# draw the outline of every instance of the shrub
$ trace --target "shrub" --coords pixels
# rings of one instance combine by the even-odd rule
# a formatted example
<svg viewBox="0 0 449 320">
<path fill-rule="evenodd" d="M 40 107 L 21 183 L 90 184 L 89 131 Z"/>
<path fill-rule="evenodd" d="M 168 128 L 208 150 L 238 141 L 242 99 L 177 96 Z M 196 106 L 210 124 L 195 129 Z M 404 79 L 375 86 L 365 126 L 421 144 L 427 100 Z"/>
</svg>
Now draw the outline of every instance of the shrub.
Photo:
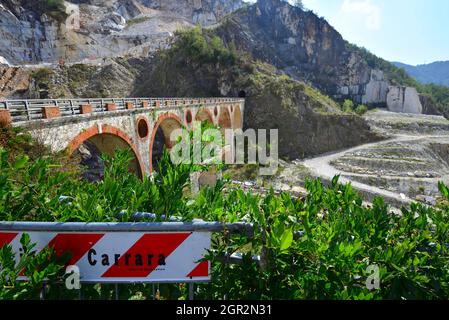
<svg viewBox="0 0 449 320">
<path fill-rule="evenodd" d="M 326 187 L 318 180 L 307 180 L 305 184 L 308 194 L 303 198 L 295 198 L 286 192 L 276 196 L 272 190 L 266 194 L 254 194 L 237 188 L 225 190 L 225 181 L 220 181 L 215 187 L 203 188 L 196 197 L 186 193 L 190 171 L 198 169 L 189 165 L 172 165 L 166 151 L 159 164 L 159 171 L 153 179 L 139 179 L 128 171 L 131 154 L 121 150 L 113 157 L 104 157 L 106 165 L 104 180 L 96 183 L 86 182 L 66 173 L 55 171 L 48 159 L 29 160 L 24 154 L 11 159 L 5 149 L 0 149 L 0 220 L 57 221 L 129 221 L 132 212 L 155 212 L 158 222 L 175 214 L 186 221 L 198 218 L 208 221 L 232 222 L 243 221 L 252 222 L 254 235 L 219 233 L 213 235 L 212 250 L 207 256 L 211 261 L 212 283 L 198 285 L 197 298 L 210 299 L 442 299 L 449 297 L 449 248 L 448 244 L 449 226 L 449 189 L 441 182 L 438 189 L 446 200 L 437 209 L 416 203 L 403 208 L 400 215 L 393 214 L 381 198 L 376 198 L 371 207 L 365 207 L 363 200 L 350 184 L 340 185 L 338 176 Z M 0 296 L 9 299 L 35 297 L 45 277 L 55 279 L 60 269 L 57 263 L 51 263 L 51 254 L 44 252 L 42 257 L 26 259 L 22 263 L 34 278 L 34 282 L 13 285 L 9 282 L 21 267 L 14 266 L 11 249 L 5 246 L 0 252 Z M 124 298 L 150 298 L 151 287 L 147 285 L 125 285 L 119 289 Z M 184 285 L 166 284 L 160 286 L 160 298 L 185 298 L 187 293 Z M 380 288 L 372 291 L 366 285 L 369 266 L 377 266 L 379 271 Z M 86 298 L 111 297 L 111 287 L 83 288 Z M 235 252 L 241 253 L 242 264 L 228 264 L 224 258 Z M 59 201 L 61 195 L 69 196 L 70 201 Z M 58 296 L 70 297 L 70 292 L 62 291 Z M 124 216 L 117 214 L 124 209 Z"/>
<path fill-rule="evenodd" d="M 347 99 L 343 102 L 342 109 L 345 113 L 346 112 L 350 113 L 353 112 L 354 106 L 354 104 L 352 100 Z"/>
<path fill-rule="evenodd" d="M 14 300 L 21 299 L 25 300 L 38 298 L 44 282 L 45 281 L 47 285 L 54 284 L 63 277 L 64 262 L 68 261 L 67 256 L 63 257 L 57 257 L 54 251 L 48 248 L 44 249 L 38 255 L 33 250 L 36 245 L 30 242 L 30 236 L 25 233 L 20 240 L 23 250 L 16 264 L 16 258 L 9 244 L 0 249 L 0 300 Z M 29 281 L 19 281 L 17 280 L 22 271 Z"/>
<path fill-rule="evenodd" d="M 368 107 L 366 105 L 362 104 L 361 105 L 357 105 L 359 106 L 355 109 L 355 111 L 358 115 L 362 115 L 366 113 L 368 111 Z"/>
<path fill-rule="evenodd" d="M 200 63 L 219 63 L 225 65 L 232 65 L 236 63 L 237 59 L 237 55 L 235 51 L 224 46 L 223 42 L 219 37 L 215 36 L 210 39 L 206 37 L 205 33 L 201 27 L 198 26 L 190 30 L 178 33 L 179 38 L 180 38 L 174 48 L 175 52 L 183 51 L 192 59 Z"/>
</svg>

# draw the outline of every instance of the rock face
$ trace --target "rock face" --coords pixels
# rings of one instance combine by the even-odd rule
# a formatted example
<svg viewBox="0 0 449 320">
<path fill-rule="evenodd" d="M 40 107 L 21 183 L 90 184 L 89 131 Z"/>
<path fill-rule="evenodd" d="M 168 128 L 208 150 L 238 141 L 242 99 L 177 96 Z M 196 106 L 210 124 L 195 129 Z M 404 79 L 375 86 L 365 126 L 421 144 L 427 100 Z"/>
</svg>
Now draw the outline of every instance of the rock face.
<svg viewBox="0 0 449 320">
<path fill-rule="evenodd" d="M 393 86 L 389 88 L 387 96 L 387 105 L 389 110 L 394 112 L 409 113 L 418 114 L 422 114 L 423 108 L 417 91 L 415 88 L 407 87 L 401 87 Z"/>
<path fill-rule="evenodd" d="M 240 49 L 251 52 L 253 56 L 274 65 L 288 74 L 295 78 L 304 79 L 328 94 L 340 98 L 349 97 L 361 103 L 385 103 L 386 94 L 388 83 L 384 78 L 382 71 L 370 68 L 362 56 L 348 48 L 348 44 L 336 30 L 325 20 L 318 17 L 312 12 L 306 12 L 280 0 L 259 0 L 256 4 L 238 11 L 224 23 L 220 31 L 221 36 L 229 43 L 233 43 Z"/>
<path fill-rule="evenodd" d="M 360 50 L 355 49 L 325 20 L 310 12 L 304 11 L 281 0 L 260 0 L 252 5 L 246 5 L 240 0 L 89 0 L 72 0 L 65 3 L 65 12 L 56 13 L 39 11 L 24 0 L 4 0 L 0 6 L 0 55 L 13 64 L 31 64 L 43 62 L 80 62 L 93 65 L 106 64 L 106 58 L 121 56 L 147 57 L 169 48 L 175 31 L 184 28 L 191 28 L 197 23 L 207 26 L 220 22 L 215 31 L 228 45 L 249 53 L 255 58 L 273 65 L 281 72 L 312 85 L 337 100 L 351 99 L 358 103 L 383 107 L 400 112 L 435 112 L 430 100 L 418 96 L 415 90 L 392 86 L 384 72 L 372 66 Z M 128 74 L 125 66 L 114 66 L 110 71 Z M 230 89 L 224 83 L 218 94 L 227 95 Z M 107 87 L 98 89 L 107 92 Z"/>
<path fill-rule="evenodd" d="M 365 57 L 346 42 L 342 37 L 328 22 L 311 12 L 307 12 L 292 6 L 282 0 L 259 0 L 256 4 L 240 10 L 233 14 L 223 23 L 218 32 L 227 43 L 235 45 L 238 49 L 249 52 L 256 58 L 274 65 L 281 70 L 296 79 L 303 79 L 327 94 L 338 100 L 350 99 L 358 103 L 387 107 L 387 96 L 394 97 L 396 90 L 390 93 L 391 84 L 382 70 L 371 67 Z M 400 109 L 396 101 L 388 108 L 392 109 L 419 112 L 421 108 L 415 91 L 408 89 L 406 99 L 402 99 Z"/>
<path fill-rule="evenodd" d="M 40 12 L 27 1 L 23 0 L 4 0 L 0 5 L 0 55 L 13 64 L 33 64 L 43 62 L 58 62 L 61 58 L 68 62 L 88 62 L 107 57 L 113 57 L 126 54 L 139 55 L 145 55 L 167 47 L 168 41 L 175 31 L 181 28 L 191 27 L 198 23 L 205 25 L 213 24 L 226 15 L 241 7 L 244 3 L 239 0 L 185 0 L 181 1 L 171 0 L 110 0 L 106 1 L 88 0 L 79 0 L 65 1 L 65 12 Z"/>
<path fill-rule="evenodd" d="M 170 12 L 175 12 L 181 16 L 188 18 L 195 24 L 200 24 L 206 26 L 214 24 L 221 20 L 226 15 L 237 10 L 243 6 L 243 0 L 184 0 L 178 1 L 156 0 L 141 1 L 150 8 Z"/>
<path fill-rule="evenodd" d="M 17 67 L 13 67 L 3 66 L 0 65 L 0 99 L 6 97 L 10 98 L 10 99 L 23 97 L 29 90 L 30 84 L 30 74 L 26 71 L 22 69 Z"/>
</svg>

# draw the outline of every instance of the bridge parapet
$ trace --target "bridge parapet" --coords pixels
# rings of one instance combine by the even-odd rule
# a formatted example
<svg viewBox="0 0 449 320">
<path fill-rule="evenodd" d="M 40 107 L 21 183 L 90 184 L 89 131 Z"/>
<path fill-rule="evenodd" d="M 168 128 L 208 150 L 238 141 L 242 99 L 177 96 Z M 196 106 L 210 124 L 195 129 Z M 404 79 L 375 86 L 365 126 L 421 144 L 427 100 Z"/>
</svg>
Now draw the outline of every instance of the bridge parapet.
<svg viewBox="0 0 449 320">
<path fill-rule="evenodd" d="M 232 98 L 92 98 L 90 99 L 56 99 L 34 100 L 8 100 L 0 101 L 0 110 L 7 110 L 11 119 L 12 123 L 30 122 L 36 120 L 73 116 L 95 113 L 101 113 L 117 111 L 140 109 L 170 108 L 177 107 L 195 107 L 202 106 L 207 107 L 213 105 L 221 105 L 233 103 L 244 103 L 244 99 Z"/>
</svg>

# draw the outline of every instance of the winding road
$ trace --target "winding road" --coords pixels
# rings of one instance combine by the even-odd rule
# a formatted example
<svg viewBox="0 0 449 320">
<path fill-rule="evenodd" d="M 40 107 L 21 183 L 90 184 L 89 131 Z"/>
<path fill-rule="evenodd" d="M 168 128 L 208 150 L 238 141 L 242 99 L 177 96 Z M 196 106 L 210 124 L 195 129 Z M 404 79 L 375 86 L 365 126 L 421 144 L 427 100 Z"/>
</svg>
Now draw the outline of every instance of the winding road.
<svg viewBox="0 0 449 320">
<path fill-rule="evenodd" d="M 380 196 L 391 199 L 403 204 L 409 204 L 414 201 L 405 195 L 393 192 L 374 186 L 352 180 L 347 176 L 356 176 L 356 174 L 339 170 L 330 164 L 333 162 L 348 153 L 368 148 L 374 147 L 393 142 L 404 142 L 422 140 L 432 138 L 448 138 L 448 136 L 434 135 L 397 135 L 392 138 L 378 142 L 365 144 L 341 151 L 325 154 L 318 157 L 307 159 L 299 163 L 308 169 L 313 175 L 330 181 L 335 175 L 341 175 L 340 182 L 344 184 L 351 183 L 354 188 L 367 193 Z M 437 183 L 442 178 L 429 178 Z"/>
</svg>

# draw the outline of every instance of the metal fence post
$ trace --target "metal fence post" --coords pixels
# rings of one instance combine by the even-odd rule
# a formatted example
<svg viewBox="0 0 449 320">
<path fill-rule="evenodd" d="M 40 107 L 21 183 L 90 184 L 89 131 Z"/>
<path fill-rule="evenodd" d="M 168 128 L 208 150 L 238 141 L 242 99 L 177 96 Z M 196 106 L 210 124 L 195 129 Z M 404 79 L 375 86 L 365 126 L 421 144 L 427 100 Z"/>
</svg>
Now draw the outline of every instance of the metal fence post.
<svg viewBox="0 0 449 320">
<path fill-rule="evenodd" d="M 189 300 L 194 300 L 194 283 L 189 283 Z"/>
<path fill-rule="evenodd" d="M 41 291 L 40 289 L 39 299 L 41 300 L 45 300 L 46 296 L 46 285 L 45 282 L 42 286 Z"/>
<path fill-rule="evenodd" d="M 119 295 L 119 285 L 117 284 L 115 284 L 115 300 L 120 300 Z"/>
</svg>

